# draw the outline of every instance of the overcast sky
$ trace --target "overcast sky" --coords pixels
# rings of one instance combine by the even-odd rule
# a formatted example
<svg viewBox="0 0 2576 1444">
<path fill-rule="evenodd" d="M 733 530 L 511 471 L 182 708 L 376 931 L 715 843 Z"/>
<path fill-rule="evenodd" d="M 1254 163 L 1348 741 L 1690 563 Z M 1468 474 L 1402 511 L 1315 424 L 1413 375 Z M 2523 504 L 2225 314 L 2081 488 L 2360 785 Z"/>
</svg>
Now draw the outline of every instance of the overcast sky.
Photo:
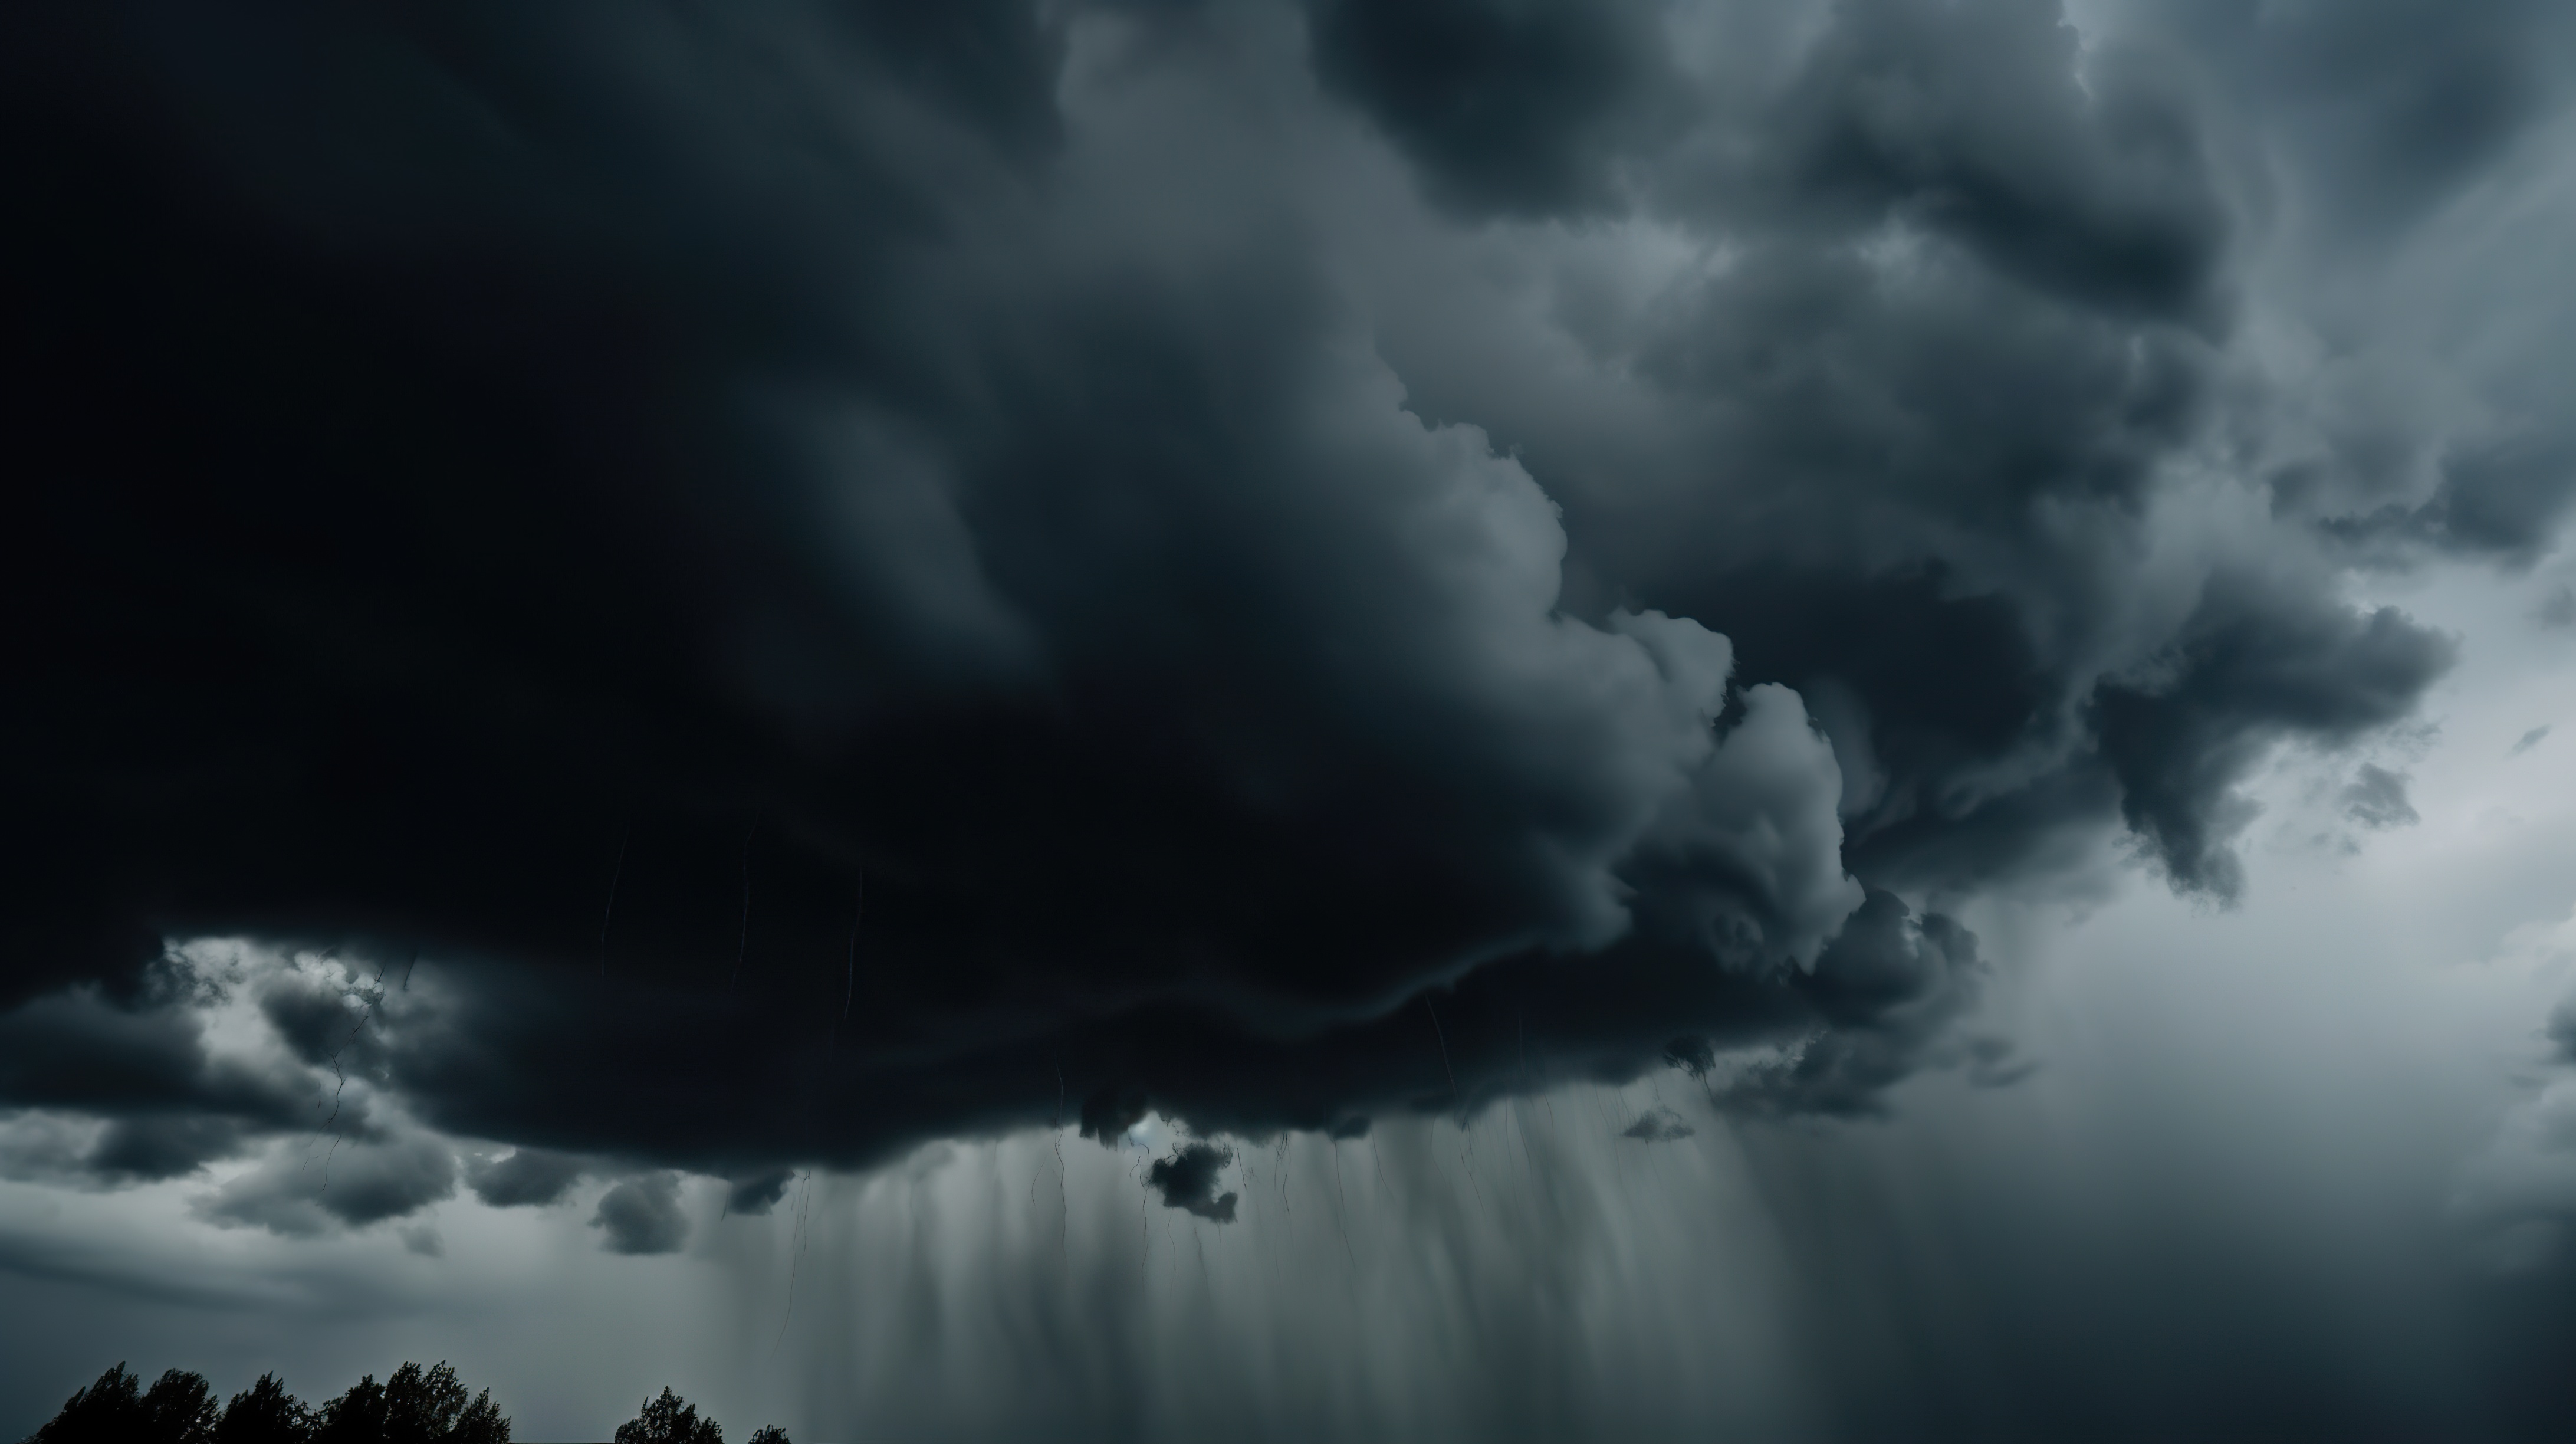
<svg viewBox="0 0 2576 1444">
<path fill-rule="evenodd" d="M 0 630 L 0 1438 L 24 1433 L 115 1360 L 325 1395 L 407 1358 L 451 1360 L 534 1440 L 599 1438 L 667 1383 L 726 1423 L 799 1437 L 2559 1437 L 2576 1399 L 2576 976 L 2576 442 L 2565 400 L 2576 365 L 2576 16 L 2550 3 L 2067 4 L 2022 0 L 1087 0 L 339 8 L 130 2 L 21 5 L 0 21 L 0 130 L 14 184 Z"/>
</svg>

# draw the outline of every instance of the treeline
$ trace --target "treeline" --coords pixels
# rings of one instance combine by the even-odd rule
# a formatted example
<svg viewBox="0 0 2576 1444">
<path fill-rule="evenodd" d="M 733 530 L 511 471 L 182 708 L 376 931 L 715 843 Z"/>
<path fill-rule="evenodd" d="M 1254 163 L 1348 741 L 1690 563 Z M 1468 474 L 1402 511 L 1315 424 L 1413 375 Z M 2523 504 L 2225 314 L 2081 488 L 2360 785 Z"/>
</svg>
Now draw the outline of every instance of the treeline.
<svg viewBox="0 0 2576 1444">
<path fill-rule="evenodd" d="M 31 1438 L 30 1444 L 510 1444 L 510 1422 L 492 1405 L 488 1389 L 470 1398 L 448 1363 L 428 1368 L 406 1362 L 383 1384 L 368 1375 L 339 1396 L 313 1408 L 287 1392 L 275 1374 L 267 1374 L 218 1409 L 215 1395 L 203 1375 L 174 1369 L 166 1372 L 146 1390 L 121 1362 L 69 1398 L 61 1411 Z"/>
<path fill-rule="evenodd" d="M 511 1421 L 492 1404 L 488 1389 L 471 1396 L 445 1361 L 427 1369 L 407 1361 L 380 1385 L 371 1374 L 316 1408 L 290 1395 L 275 1374 L 266 1374 L 218 1408 L 215 1393 L 202 1375 L 172 1368 L 147 1388 L 120 1362 L 73 1396 L 25 1444 L 511 1444 Z M 615 1432 L 615 1444 L 723 1444 L 722 1428 L 666 1388 Z M 785 1432 L 774 1426 L 755 1431 L 748 1444 L 791 1444 Z"/>
</svg>

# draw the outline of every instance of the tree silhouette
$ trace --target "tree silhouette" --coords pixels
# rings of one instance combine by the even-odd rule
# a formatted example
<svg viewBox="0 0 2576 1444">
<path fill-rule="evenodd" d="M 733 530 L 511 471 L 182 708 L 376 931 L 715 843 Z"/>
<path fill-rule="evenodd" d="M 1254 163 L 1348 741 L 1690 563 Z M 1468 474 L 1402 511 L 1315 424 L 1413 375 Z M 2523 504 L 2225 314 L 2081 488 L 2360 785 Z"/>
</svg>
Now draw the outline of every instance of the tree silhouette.
<svg viewBox="0 0 2576 1444">
<path fill-rule="evenodd" d="M 369 1375 L 316 1411 L 294 1397 L 273 1374 L 266 1374 L 219 1410 L 206 1379 L 192 1372 L 168 1370 L 147 1391 L 121 1361 L 74 1395 L 25 1444 L 510 1444 L 511 1424 L 492 1404 L 488 1389 L 471 1397 L 446 1362 L 427 1369 L 407 1361 L 382 1385 Z M 720 1431 L 688 1410 L 683 1422 L 695 1432 L 669 1436 L 683 1444 L 722 1444 Z"/>
<path fill-rule="evenodd" d="M 750 1436 L 749 1444 L 791 1444 L 785 1429 L 773 1425 L 763 1427 Z"/>
<path fill-rule="evenodd" d="M 317 1424 L 313 1411 L 284 1389 L 282 1382 L 273 1374 L 264 1374 L 251 1387 L 231 1397 L 213 1431 L 211 1444 L 309 1444 Z"/>
<path fill-rule="evenodd" d="M 383 1444 L 439 1444 L 454 1427 L 469 1402 L 464 1386 L 456 1380 L 453 1368 L 443 1361 L 426 1372 L 415 1363 L 405 1362 L 387 1382 Z"/>
<path fill-rule="evenodd" d="M 120 1361 L 92 1384 L 74 1392 L 55 1417 L 30 1437 L 29 1444 L 90 1444 L 94 1441 L 118 1441 L 142 1437 L 139 1383 Z"/>
<path fill-rule="evenodd" d="M 510 1423 L 491 1403 L 488 1389 L 469 1400 L 451 1365 L 443 1362 L 428 1369 L 407 1361 L 382 1385 L 369 1374 L 319 1411 L 318 1424 L 306 1444 L 510 1444 Z"/>
<path fill-rule="evenodd" d="M 209 1383 L 199 1374 L 172 1369 L 166 1371 L 141 1398 L 145 1427 L 143 1437 L 164 1444 L 208 1444 L 219 1413 Z"/>
<path fill-rule="evenodd" d="M 636 1418 L 620 1426 L 614 1435 L 614 1444 L 723 1444 L 722 1428 L 712 1419 L 701 1419 L 694 1407 L 686 1404 L 666 1385 L 659 1397 L 644 1404 Z"/>
<path fill-rule="evenodd" d="M 491 1403 L 488 1389 L 470 1399 L 451 1366 L 443 1361 L 425 1372 L 415 1363 L 405 1363 L 387 1382 L 383 1444 L 509 1444 L 509 1424 Z"/>
<path fill-rule="evenodd" d="M 33 1435 L 29 1444 L 210 1444 L 217 1413 L 206 1379 L 192 1372 L 168 1370 L 146 1391 L 121 1362 L 67 1400 L 62 1410 Z"/>
<path fill-rule="evenodd" d="M 312 1444 L 378 1444 L 383 1437 L 386 1388 L 368 1374 L 338 1397 L 328 1401 L 319 1408 Z"/>
</svg>

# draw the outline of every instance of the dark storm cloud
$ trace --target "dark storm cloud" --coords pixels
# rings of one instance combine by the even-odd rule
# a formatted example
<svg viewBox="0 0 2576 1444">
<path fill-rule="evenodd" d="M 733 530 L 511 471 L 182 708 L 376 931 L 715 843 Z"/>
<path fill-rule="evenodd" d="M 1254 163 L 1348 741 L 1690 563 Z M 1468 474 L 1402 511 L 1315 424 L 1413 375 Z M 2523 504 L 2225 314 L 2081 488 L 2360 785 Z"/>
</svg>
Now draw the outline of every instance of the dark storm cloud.
<svg viewBox="0 0 2576 1444">
<path fill-rule="evenodd" d="M 103 1180 L 153 1181 L 190 1174 L 207 1162 L 236 1155 L 244 1146 L 244 1129 L 233 1119 L 201 1116 L 123 1117 L 110 1124 L 84 1162 Z"/>
<path fill-rule="evenodd" d="M 466 1174 L 489 1202 L 560 1198 L 581 1157 L 714 1171 L 756 1212 L 793 1162 L 866 1163 L 927 1136 L 1063 1117 L 1108 1141 L 1153 1108 L 1214 1130 L 1359 1129 L 1372 1112 L 1472 1109 L 1555 1080 L 1634 1078 L 1673 1043 L 1793 1049 L 1729 1095 L 1743 1107 L 1851 1112 L 1928 1060 L 1973 989 L 1974 941 L 1884 890 L 1966 890 L 2086 851 L 2124 823 L 2182 887 L 2232 894 L 2243 778 L 2281 743 L 2345 746 L 2406 715 L 2451 648 L 2398 613 L 2348 608 L 2310 526 L 2247 537 L 2174 477 L 2225 458 L 2233 283 L 2241 226 L 2186 64 L 2116 45 L 2088 53 L 2046 4 L 1854 2 L 1747 61 L 1691 59 L 1660 8 L 1502 0 L 1232 7 L 466 5 L 427 15 L 135 4 L 24 7 L 0 22 L 6 151 L 24 197 L 6 409 L 16 487 L 0 554 L 15 689 L 0 810 L 0 1102 L 115 1120 L 99 1157 L 133 1177 L 380 1089 L 421 1125 L 523 1150 Z M 1444 277 L 1486 274 L 1444 249 L 1638 217 L 1716 258 L 1583 339 L 1624 398 L 1602 419 L 1515 366 L 1567 338 L 1545 327 L 1459 371 L 1404 359 L 1355 235 L 1389 153 L 1432 199 L 1416 238 Z M 125 1003 L 168 938 L 216 933 L 343 950 L 352 966 L 274 971 L 254 1001 L 300 1069 L 238 1076 L 204 1059 L 182 1011 Z M 2555 524 L 2554 481 L 2499 462 L 2442 505 L 2441 532 L 2509 560 Z M 219 1216 L 281 1228 L 370 1214 L 270 1181 L 227 1196 Z M 392 1201 L 454 1187 L 394 1135 L 351 1132 Z M 614 1245 L 665 1196 L 630 1180 L 600 1215 Z"/>
<path fill-rule="evenodd" d="M 2117 50 L 2078 70 L 2078 37 L 2053 4 L 1851 0 L 1834 8 L 1832 23 L 1781 102 L 1758 122 L 1779 136 L 1773 175 L 1757 175 L 1789 207 L 1870 217 L 1894 214 L 1951 238 L 2000 271 L 2050 292 L 2117 311 L 2189 317 L 2201 312 L 2224 256 L 2228 221 L 2205 165 L 2198 121 L 2167 71 Z"/>
<path fill-rule="evenodd" d="M 1063 57 L 1062 26 L 1038 0 L 963 0 L 956 4 L 923 7 L 894 0 L 854 0 L 827 8 L 825 13 L 866 40 L 860 50 L 890 82 L 916 90 L 947 114 L 964 119 L 1006 147 L 1024 151 L 1039 151 L 1058 140 L 1061 122 L 1054 103 L 1055 78 Z"/>
<path fill-rule="evenodd" d="M 2576 447 L 2560 436 L 2475 447 L 2442 458 L 2431 498 L 2412 506 L 2390 504 L 2358 517 L 2327 517 L 2322 524 L 2330 535 L 2369 551 L 2410 545 L 2489 557 L 2512 566 L 2529 566 L 2554 544 L 2565 510 L 2576 497 Z"/>
<path fill-rule="evenodd" d="M 288 972 L 267 979 L 260 1001 L 263 1014 L 292 1052 L 306 1064 L 324 1064 L 350 1047 L 373 1043 L 372 1035 L 365 1027 L 365 1012 L 350 1005 L 356 1000 L 332 980 L 300 972 Z"/>
<path fill-rule="evenodd" d="M 747 1215 L 765 1215 L 782 1199 L 794 1175 L 791 1170 L 773 1169 L 750 1177 L 733 1180 L 728 1184 L 726 1212 Z"/>
<path fill-rule="evenodd" d="M 2047 4 L 1840 6 L 1771 97 L 1731 122 L 1745 138 L 1672 170 L 1667 203 L 1729 216 L 1737 255 L 1616 343 L 1694 409 L 1675 468 L 1717 472 L 1687 489 L 1608 478 L 1540 430 L 1526 437 L 1533 472 L 1565 494 L 1580 555 L 1627 594 L 1696 617 L 1721 617 L 1746 669 L 1795 684 L 1836 743 L 1855 870 L 1891 885 L 1953 888 L 2029 865 L 2115 808 L 2179 885 L 2225 897 L 2236 891 L 2237 781 L 2284 738 L 2336 745 L 2399 714 L 2450 659 L 2447 645 L 2396 613 L 2366 618 L 2303 578 L 2213 548 L 2195 600 L 2137 566 L 2138 509 L 2154 505 L 2173 462 L 2207 444 L 2229 406 L 2218 380 L 2232 309 L 2226 247 L 2236 231 L 2186 72 L 2153 52 L 2110 44 L 2079 60 L 2076 36 Z M 2176 617 L 2164 637 L 2135 633 L 2139 605 Z"/>
<path fill-rule="evenodd" d="M 2422 524 L 2444 545 L 2456 550 L 2491 553 L 2508 562 L 2528 566 L 2553 544 L 2569 502 L 2576 499 L 2576 446 L 2561 436 L 2545 440 L 2484 447 L 2447 458 L 2439 490 L 2419 514 Z"/>
<path fill-rule="evenodd" d="M 621 1181 L 602 1196 L 590 1226 L 603 1230 L 602 1248 L 623 1255 L 654 1255 L 675 1252 L 684 1245 L 690 1225 L 678 1199 L 678 1180 L 675 1174 L 660 1172 Z"/>
<path fill-rule="evenodd" d="M 2548 114 L 2567 73 L 2555 60 L 2568 37 L 2565 11 L 2545 0 L 2482 0 L 2462 5 L 2423 0 L 2372 0 L 2336 5 L 2249 7 L 2222 0 L 2190 0 L 2182 4 L 2137 7 L 2120 18 L 2124 26 L 2184 48 L 2229 91 L 2234 102 L 2263 114 L 2272 144 L 2290 153 L 2276 180 L 2324 212 L 2322 231 L 2373 241 L 2459 192 Z"/>
<path fill-rule="evenodd" d="M 182 975 L 165 967 L 143 994 L 120 1003 L 94 986 L 44 997 L 0 1016 L 0 1111 L 24 1109 L 111 1119 L 84 1148 L 71 1149 L 51 1130 L 38 1154 L 12 1161 L 11 1170 L 110 1185 L 183 1176 L 208 1162 L 237 1155 L 261 1136 L 318 1123 L 328 1109 L 328 1096 L 317 1079 L 278 1062 L 208 1049 L 203 1018 L 190 1005 L 199 1000 L 174 982 Z M 364 1108 L 352 1106 L 343 1121 L 351 1130 L 364 1128 Z"/>
<path fill-rule="evenodd" d="M 1084 1100 L 1079 1117 L 1079 1136 L 1093 1139 L 1114 1147 L 1120 1136 L 1142 1121 L 1149 1110 L 1151 1100 L 1143 1088 L 1132 1081 L 1106 1085 Z"/>
<path fill-rule="evenodd" d="M 2359 617 L 2344 609 L 2264 596 L 2220 593 L 2207 598 L 2178 641 L 2166 678 L 2104 687 L 2098 701 L 2103 752 L 2125 787 L 2124 813 L 2175 879 L 2228 898 L 2241 888 L 2241 865 L 2224 842 L 2251 814 L 2232 789 L 2274 738 L 2293 729 L 2330 741 L 2346 741 L 2400 719 L 2452 659 L 2454 643 L 2418 627 L 2392 608 Z"/>
<path fill-rule="evenodd" d="M 1233 1190 L 1217 1194 L 1220 1171 L 1234 1162 L 1233 1149 L 1203 1141 L 1183 1143 L 1172 1155 L 1154 1161 L 1146 1173 L 1146 1184 L 1160 1193 L 1165 1207 L 1182 1209 L 1212 1222 L 1225 1223 L 1234 1221 L 1238 1196 Z"/>
<path fill-rule="evenodd" d="M 521 1147 L 498 1159 L 474 1159 L 466 1169 L 466 1183 L 481 1201 L 493 1207 L 550 1205 L 558 1201 L 589 1171 L 581 1159 L 540 1149 Z"/>
<path fill-rule="evenodd" d="M 1946 915 L 1928 912 L 1918 919 L 1896 895 L 1875 889 L 1799 989 L 1818 1024 L 1799 1047 L 1781 1059 L 1764 1061 L 1727 1084 L 1727 1099 L 1739 1106 L 1784 1113 L 1865 1114 L 1876 1110 L 1887 1087 L 1920 1069 L 1948 1044 L 1948 1027 L 1974 1001 L 1983 970 L 1975 936 Z M 1972 1076 L 1991 1083 L 2008 1082 L 2015 1074 L 2002 1057 L 1970 1049 Z M 1676 1061 L 1688 1071 L 1707 1072 L 1705 1055 Z"/>
<path fill-rule="evenodd" d="M 275 1122 L 288 1121 L 310 1100 L 299 1075 L 271 1075 L 207 1053 L 200 1018 L 173 1002 L 134 1010 L 111 1003 L 94 990 L 48 996 L 0 1018 L 0 1099 L 10 1104 L 118 1112 L 164 1106 L 222 1111 Z"/>
<path fill-rule="evenodd" d="M 456 1179 L 455 1157 L 442 1142 L 412 1134 L 376 1142 L 318 1138 L 274 1148 L 266 1160 L 195 1202 L 198 1215 L 220 1225 L 261 1227 L 282 1235 L 316 1235 L 337 1226 L 359 1227 L 407 1215 L 454 1194 Z"/>
<path fill-rule="evenodd" d="M 2228 738 L 2204 736 L 2180 747 L 2195 763 L 2220 750 L 2199 786 L 2150 775 L 2130 752 L 2106 771 L 2094 734 L 2097 698 L 2161 664 L 2129 634 L 2137 605 L 2172 606 L 2126 557 L 2165 469 L 2206 435 L 2228 311 L 2225 259 L 2233 230 L 2183 78 L 2147 56 L 2113 49 L 2079 61 L 2075 33 L 2045 4 L 1839 6 L 1814 40 L 1785 54 L 1787 78 L 1742 100 L 1665 168 L 1658 203 L 1728 238 L 1730 261 L 1605 346 L 1661 384 L 1682 419 L 1660 480 L 1607 475 L 1580 451 L 1591 439 L 1506 431 L 1540 478 L 1566 499 L 1578 558 L 1619 592 L 1694 617 L 1721 617 L 1748 671 L 1794 684 L 1835 742 L 1852 860 L 1863 875 L 1914 887 L 1966 886 L 2023 864 L 2117 808 L 2154 839 L 2184 885 L 2227 890 L 2227 794 L 2243 767 Z M 2230 724 L 2248 757 L 2274 738 L 2318 734 L 2296 718 L 2250 715 Z M 2337 603 L 2288 586 L 2284 606 L 2339 614 Z M 2215 597 L 2266 582 L 2220 573 L 2204 584 Z"/>
<path fill-rule="evenodd" d="M 1359 107 L 1420 170 L 1429 192 L 1443 204 L 1472 213 L 1548 214 L 1605 208 L 1617 202 L 1615 167 L 1623 153 L 1669 134 L 1683 91 L 1668 62 L 1660 6 L 1648 0 L 1385 0 L 1308 0 L 1314 71 L 1327 88 Z"/>
<path fill-rule="evenodd" d="M 2273 472 L 2275 503 L 2372 565 L 2410 566 L 2445 556 L 2522 568 L 2550 549 L 2576 486 L 2569 441 L 2552 380 L 2568 367 L 2564 325 L 2548 322 L 2498 347 L 2510 312 L 2563 315 L 2566 300 L 2546 272 L 2523 269 L 2556 243 L 2493 245 L 2508 229 L 2474 241 L 2477 211 L 2510 195 L 2561 211 L 2564 188 L 2531 172 L 2563 148 L 2549 138 L 2569 99 L 2567 58 L 2576 39 L 2566 7 L 2524 0 L 2484 0 L 2456 6 L 2397 0 L 2326 6 L 2252 7 L 2196 3 L 2125 7 L 2106 24 L 2114 33 L 2187 60 L 2216 111 L 2238 132 L 2233 162 L 2249 213 L 2293 243 L 2284 280 L 2329 349 L 2316 389 L 2328 402 L 2321 441 Z M 2371 282 L 2374 268 L 2413 252 L 2414 274 Z M 2551 213 L 2531 234 L 2564 234 L 2564 218 Z M 2344 382 L 2358 382 L 2359 405 L 2333 403 Z"/>
<path fill-rule="evenodd" d="M 97 1190 L 190 1176 L 207 1163 L 234 1157 L 250 1149 L 263 1133 L 233 1117 L 181 1111 L 161 1111 L 114 1118 L 102 1124 L 48 1112 L 30 1112 L 0 1121 L 0 1176 Z"/>
</svg>

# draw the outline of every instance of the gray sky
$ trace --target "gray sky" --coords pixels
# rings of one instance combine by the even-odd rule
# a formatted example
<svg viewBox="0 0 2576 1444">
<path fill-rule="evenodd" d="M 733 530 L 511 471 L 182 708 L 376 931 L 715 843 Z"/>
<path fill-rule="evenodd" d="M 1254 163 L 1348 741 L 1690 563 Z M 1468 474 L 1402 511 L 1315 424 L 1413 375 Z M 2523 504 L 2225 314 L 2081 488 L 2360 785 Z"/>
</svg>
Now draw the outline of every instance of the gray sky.
<svg viewBox="0 0 2576 1444">
<path fill-rule="evenodd" d="M 435 20 L 135 3 L 0 21 L 6 144 L 35 195 L 10 436 L 38 502 L 0 555 L 24 704 L 8 728 L 0 1061 L 0 1435 L 27 1430 L 113 1360 L 325 1395 L 407 1358 L 451 1360 L 534 1440 L 598 1437 L 666 1382 L 742 1433 L 859 1437 L 1715 1437 L 2550 1436 L 2562 1431 L 2576 1163 L 2576 564 L 2567 563 L 2576 33 L 2556 6 L 1483 0 L 895 5 L 465 7 Z"/>
</svg>

